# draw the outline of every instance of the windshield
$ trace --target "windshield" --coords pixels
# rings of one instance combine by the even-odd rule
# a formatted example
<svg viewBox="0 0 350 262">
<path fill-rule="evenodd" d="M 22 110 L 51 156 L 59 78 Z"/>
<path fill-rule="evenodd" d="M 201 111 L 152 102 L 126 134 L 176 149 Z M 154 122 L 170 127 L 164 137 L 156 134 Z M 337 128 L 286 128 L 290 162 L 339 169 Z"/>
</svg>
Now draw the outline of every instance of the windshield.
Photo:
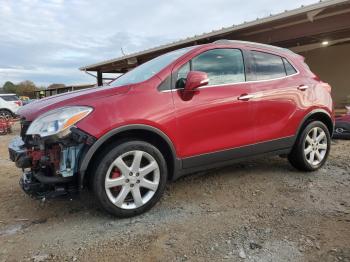
<svg viewBox="0 0 350 262">
<path fill-rule="evenodd" d="M 111 84 L 114 86 L 118 86 L 138 83 L 147 80 L 152 77 L 159 72 L 165 67 L 167 66 L 187 52 L 195 47 L 189 47 L 170 52 L 155 58 L 145 63 L 126 73 L 115 80 Z"/>
</svg>

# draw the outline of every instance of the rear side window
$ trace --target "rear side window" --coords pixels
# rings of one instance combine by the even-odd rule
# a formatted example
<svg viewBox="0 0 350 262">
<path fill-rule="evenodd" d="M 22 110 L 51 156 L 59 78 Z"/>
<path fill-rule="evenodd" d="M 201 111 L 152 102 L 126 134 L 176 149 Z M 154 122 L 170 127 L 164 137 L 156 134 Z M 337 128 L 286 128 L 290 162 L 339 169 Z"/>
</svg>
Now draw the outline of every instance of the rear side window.
<svg viewBox="0 0 350 262">
<path fill-rule="evenodd" d="M 287 75 L 292 75 L 296 73 L 297 73 L 296 69 L 293 67 L 287 59 L 283 58 L 283 60 L 285 68 Z"/>
<path fill-rule="evenodd" d="M 286 73 L 283 61 L 281 57 L 276 55 L 271 54 L 257 51 L 253 51 L 251 52 L 253 59 L 253 67 L 256 78 L 256 80 L 265 80 L 274 79 L 287 76 L 286 75 Z"/>
<path fill-rule="evenodd" d="M 4 95 L 0 96 L 3 100 L 8 101 L 17 101 L 20 99 L 18 97 L 14 95 L 12 96 L 2 96 Z"/>
<path fill-rule="evenodd" d="M 244 64 L 242 52 L 238 49 L 214 49 L 203 53 L 192 59 L 191 64 L 191 71 L 198 71 L 207 72 L 209 79 L 209 85 L 217 85 L 233 83 L 244 82 L 245 80 Z"/>
</svg>

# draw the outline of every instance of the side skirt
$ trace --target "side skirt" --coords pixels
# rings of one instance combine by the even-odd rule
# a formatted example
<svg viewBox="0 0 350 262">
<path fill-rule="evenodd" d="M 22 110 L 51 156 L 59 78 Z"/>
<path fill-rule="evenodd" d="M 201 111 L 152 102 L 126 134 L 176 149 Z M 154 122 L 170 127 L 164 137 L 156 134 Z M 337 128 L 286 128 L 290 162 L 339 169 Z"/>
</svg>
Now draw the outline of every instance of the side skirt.
<svg viewBox="0 0 350 262">
<path fill-rule="evenodd" d="M 289 154 L 294 144 L 296 137 L 294 136 L 284 138 L 250 145 L 226 150 L 185 158 L 181 159 L 182 164 L 182 168 L 178 170 L 174 175 L 174 180 L 175 180 L 184 175 L 196 172 L 215 168 L 229 165 L 246 159 L 255 158 L 262 155 L 274 155 Z"/>
</svg>

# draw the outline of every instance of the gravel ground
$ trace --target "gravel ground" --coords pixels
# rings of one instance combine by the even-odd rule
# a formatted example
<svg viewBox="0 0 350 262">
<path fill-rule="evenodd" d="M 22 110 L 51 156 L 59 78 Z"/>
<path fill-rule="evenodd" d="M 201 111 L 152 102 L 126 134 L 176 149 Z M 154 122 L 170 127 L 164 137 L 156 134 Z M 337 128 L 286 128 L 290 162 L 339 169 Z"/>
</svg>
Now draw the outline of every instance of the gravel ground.
<svg viewBox="0 0 350 262">
<path fill-rule="evenodd" d="M 331 155 L 325 167 L 315 173 L 301 173 L 292 168 L 284 158 L 272 157 L 248 161 L 228 167 L 189 176 L 169 184 L 162 200 L 149 213 L 130 219 L 117 219 L 108 215 L 98 207 L 89 192 L 84 192 L 78 199 L 56 200 L 43 203 L 31 199 L 22 192 L 17 183 L 21 172 L 8 160 L 7 145 L 10 139 L 19 132 L 15 127 L 14 134 L 0 137 L 0 261 L 183 261 L 350 261 L 350 141 L 334 141 Z"/>
</svg>

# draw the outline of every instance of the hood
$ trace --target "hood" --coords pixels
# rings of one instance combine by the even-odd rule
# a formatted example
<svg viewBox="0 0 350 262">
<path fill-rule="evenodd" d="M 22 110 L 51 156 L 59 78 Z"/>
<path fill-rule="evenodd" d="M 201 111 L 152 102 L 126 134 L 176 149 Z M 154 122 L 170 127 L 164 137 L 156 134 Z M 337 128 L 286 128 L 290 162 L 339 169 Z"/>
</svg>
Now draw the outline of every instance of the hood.
<svg viewBox="0 0 350 262">
<path fill-rule="evenodd" d="M 128 93 L 130 86 L 110 87 L 112 86 L 103 86 L 101 87 L 96 87 L 75 91 L 52 96 L 38 100 L 34 102 L 28 104 L 19 109 L 20 110 L 16 113 L 28 121 L 32 121 L 40 115 L 48 111 L 62 107 L 75 105 L 88 106 L 94 107 L 94 101 L 102 98 L 107 96 L 111 96 Z"/>
</svg>

